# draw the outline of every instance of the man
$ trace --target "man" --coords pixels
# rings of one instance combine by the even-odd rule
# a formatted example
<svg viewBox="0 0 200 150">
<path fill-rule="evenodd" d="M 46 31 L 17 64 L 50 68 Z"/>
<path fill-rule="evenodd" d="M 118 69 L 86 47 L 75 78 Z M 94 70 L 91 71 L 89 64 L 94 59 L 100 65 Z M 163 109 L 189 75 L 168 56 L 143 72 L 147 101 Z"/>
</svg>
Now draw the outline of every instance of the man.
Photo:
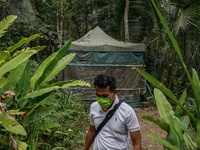
<svg viewBox="0 0 200 150">
<path fill-rule="evenodd" d="M 96 137 L 95 131 L 104 119 L 109 111 L 113 109 L 115 105 L 120 101 L 117 96 L 116 81 L 114 77 L 106 74 L 100 74 L 95 78 L 94 85 L 96 92 L 97 101 L 93 103 L 90 108 L 90 125 L 86 139 L 84 150 L 88 150 L 95 139 L 93 150 L 130 150 L 130 136 L 133 146 L 134 150 L 141 150 L 141 140 L 140 129 L 137 118 L 133 109 L 127 104 L 123 102 L 116 111 L 110 120 L 106 123 Z"/>
</svg>

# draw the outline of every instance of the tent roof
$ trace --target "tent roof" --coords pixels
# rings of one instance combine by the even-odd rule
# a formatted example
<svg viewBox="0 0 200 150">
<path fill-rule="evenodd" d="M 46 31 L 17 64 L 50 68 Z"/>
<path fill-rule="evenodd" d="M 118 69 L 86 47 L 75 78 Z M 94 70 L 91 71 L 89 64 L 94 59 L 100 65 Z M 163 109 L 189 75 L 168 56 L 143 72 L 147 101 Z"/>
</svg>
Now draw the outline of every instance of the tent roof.
<svg viewBox="0 0 200 150">
<path fill-rule="evenodd" d="M 73 41 L 69 49 L 72 50 L 92 51 L 111 51 L 128 52 L 145 52 L 145 46 L 144 44 L 132 43 L 120 41 L 114 39 L 108 35 L 97 26 L 92 30 L 91 30 L 81 38 L 75 41 Z"/>
</svg>

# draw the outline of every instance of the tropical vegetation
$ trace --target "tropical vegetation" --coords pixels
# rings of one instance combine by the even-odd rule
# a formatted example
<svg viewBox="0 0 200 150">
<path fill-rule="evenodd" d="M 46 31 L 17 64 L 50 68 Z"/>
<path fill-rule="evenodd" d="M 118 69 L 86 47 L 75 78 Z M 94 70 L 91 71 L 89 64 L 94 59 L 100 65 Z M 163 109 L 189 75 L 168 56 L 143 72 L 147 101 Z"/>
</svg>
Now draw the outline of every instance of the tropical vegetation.
<svg viewBox="0 0 200 150">
<path fill-rule="evenodd" d="M 57 108 L 52 104 L 44 103 L 49 100 L 53 93 L 57 89 L 61 89 L 66 88 L 70 86 L 90 86 L 90 84 L 79 80 L 75 81 L 75 80 L 59 82 L 51 82 L 59 72 L 74 58 L 75 54 L 69 54 L 64 56 L 69 47 L 71 43 L 71 40 L 61 49 L 48 57 L 35 69 L 35 72 L 32 71 L 30 67 L 31 60 L 29 58 L 33 55 L 37 53 L 38 51 L 43 50 L 46 46 L 28 47 L 21 49 L 23 50 L 18 50 L 21 46 L 30 41 L 38 37 L 42 37 L 38 33 L 28 38 L 24 38 L 17 43 L 13 46 L 8 47 L 7 50 L 0 51 L 0 58 L 1 62 L 0 71 L 0 88 L 1 98 L 0 107 L 1 111 L 0 112 L 1 132 L 2 132 L 0 141 L 3 149 L 4 145 L 7 145 L 13 149 L 27 149 L 28 146 L 30 150 L 31 149 L 37 149 L 37 131 L 40 129 L 48 129 L 57 127 L 62 126 L 56 122 L 47 122 L 42 121 L 42 117 L 49 115 Z M 9 16 L 0 23 L 0 35 L 1 37 L 18 16 Z M 73 104 L 70 103 L 70 97 L 66 100 L 69 104 L 68 107 Z M 67 102 L 63 102 L 64 108 Z M 27 130 L 23 129 L 27 127 Z"/>
<path fill-rule="evenodd" d="M 175 51 L 177 54 L 183 66 L 185 72 L 189 81 L 190 85 L 187 85 L 188 89 L 191 88 L 193 93 L 197 108 L 197 114 L 196 118 L 184 105 L 187 97 L 187 88 L 183 92 L 178 102 L 177 98 L 170 89 L 169 89 L 155 78 L 146 72 L 141 70 L 136 70 L 157 88 L 154 89 L 154 94 L 156 102 L 157 107 L 160 115 L 162 119 L 162 121 L 149 116 L 143 116 L 143 118 L 151 121 L 157 124 L 161 129 L 165 130 L 168 134 L 165 140 L 151 134 L 147 135 L 152 139 L 156 140 L 164 145 L 168 149 L 178 150 L 181 149 L 199 149 L 200 141 L 200 136 L 199 132 L 200 128 L 199 119 L 199 112 L 200 90 L 200 82 L 198 74 L 194 68 L 192 70 L 192 78 L 187 68 L 182 56 L 179 45 L 178 46 L 177 42 L 164 19 L 161 13 L 155 4 L 154 0 L 151 0 L 151 2 L 168 35 L 171 41 Z M 166 96 L 170 99 L 174 101 L 178 105 L 174 112 L 171 105 L 167 99 Z M 184 110 L 184 113 L 180 110 Z"/>
<path fill-rule="evenodd" d="M 84 135 L 82 126 L 80 122 L 88 121 L 88 107 L 80 102 L 78 97 L 74 98 L 69 91 L 63 91 L 66 87 L 79 85 L 90 86 L 82 81 L 71 81 L 57 82 L 56 76 L 63 67 L 72 60 L 75 54 L 64 55 L 72 41 L 81 37 L 94 27 L 99 26 L 107 33 L 116 39 L 138 43 L 145 43 L 146 47 L 146 71 L 138 70 L 139 73 L 146 78 L 150 91 L 154 91 L 154 98 L 161 116 L 162 122 L 151 117 L 145 116 L 142 118 L 152 121 L 158 125 L 169 134 L 165 141 L 150 134 L 151 138 L 159 141 L 169 149 L 197 149 L 199 145 L 199 99 L 200 51 L 199 51 L 200 4 L 199 0 L 105 0 L 101 1 L 97 0 L 21 0 L 20 2 L 15 0 L 0 0 L 0 20 L 5 20 L 0 22 L 0 92 L 1 100 L 0 104 L 2 122 L 7 122 L 10 124 L 1 124 L 0 141 L 4 143 L 1 148 L 8 148 L 8 141 L 12 141 L 21 147 L 28 147 L 33 149 L 38 146 L 43 149 L 62 147 L 70 149 L 75 149 L 73 138 L 77 134 L 82 140 Z M 9 117 L 15 119 L 11 121 Z M 151 94 L 147 93 L 147 97 Z M 65 142 L 61 141 L 65 138 Z"/>
</svg>

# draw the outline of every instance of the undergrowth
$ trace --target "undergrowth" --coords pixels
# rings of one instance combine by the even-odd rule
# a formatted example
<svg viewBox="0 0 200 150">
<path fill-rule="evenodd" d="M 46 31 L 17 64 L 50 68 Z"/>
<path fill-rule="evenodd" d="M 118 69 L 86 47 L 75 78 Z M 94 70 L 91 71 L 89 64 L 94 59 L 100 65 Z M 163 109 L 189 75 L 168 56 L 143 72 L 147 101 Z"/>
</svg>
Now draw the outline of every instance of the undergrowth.
<svg viewBox="0 0 200 150">
<path fill-rule="evenodd" d="M 52 107 L 50 107 L 49 111 L 53 111 L 50 113 L 46 113 L 49 115 L 39 115 L 43 117 L 41 117 L 39 122 L 47 122 L 58 123 L 62 126 L 58 127 L 44 130 L 38 130 L 35 134 L 34 143 L 38 144 L 37 145 L 36 148 L 47 150 L 52 149 L 57 149 L 74 150 L 83 147 L 85 142 L 86 134 L 86 127 L 88 127 L 89 121 L 89 107 L 83 102 L 79 100 L 81 98 L 77 97 L 72 97 L 70 93 L 70 92 L 62 90 L 63 91 L 57 90 L 50 99 L 45 102 L 45 105 L 52 105 Z M 33 115 L 33 122 L 32 120 L 33 127 L 37 125 L 37 120 Z"/>
</svg>

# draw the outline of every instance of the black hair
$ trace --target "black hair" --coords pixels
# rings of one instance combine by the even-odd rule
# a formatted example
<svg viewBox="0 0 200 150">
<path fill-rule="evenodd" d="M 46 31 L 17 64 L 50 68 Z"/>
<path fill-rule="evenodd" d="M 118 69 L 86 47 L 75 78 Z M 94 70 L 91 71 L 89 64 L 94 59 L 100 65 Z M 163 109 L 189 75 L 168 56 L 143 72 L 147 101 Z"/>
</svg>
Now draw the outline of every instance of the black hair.
<svg viewBox="0 0 200 150">
<path fill-rule="evenodd" d="M 97 86 L 100 88 L 107 88 L 105 87 L 109 86 L 111 92 L 115 92 L 114 91 L 116 88 L 116 80 L 113 76 L 106 74 L 100 74 L 95 78 L 94 83 L 94 87 Z"/>
</svg>

